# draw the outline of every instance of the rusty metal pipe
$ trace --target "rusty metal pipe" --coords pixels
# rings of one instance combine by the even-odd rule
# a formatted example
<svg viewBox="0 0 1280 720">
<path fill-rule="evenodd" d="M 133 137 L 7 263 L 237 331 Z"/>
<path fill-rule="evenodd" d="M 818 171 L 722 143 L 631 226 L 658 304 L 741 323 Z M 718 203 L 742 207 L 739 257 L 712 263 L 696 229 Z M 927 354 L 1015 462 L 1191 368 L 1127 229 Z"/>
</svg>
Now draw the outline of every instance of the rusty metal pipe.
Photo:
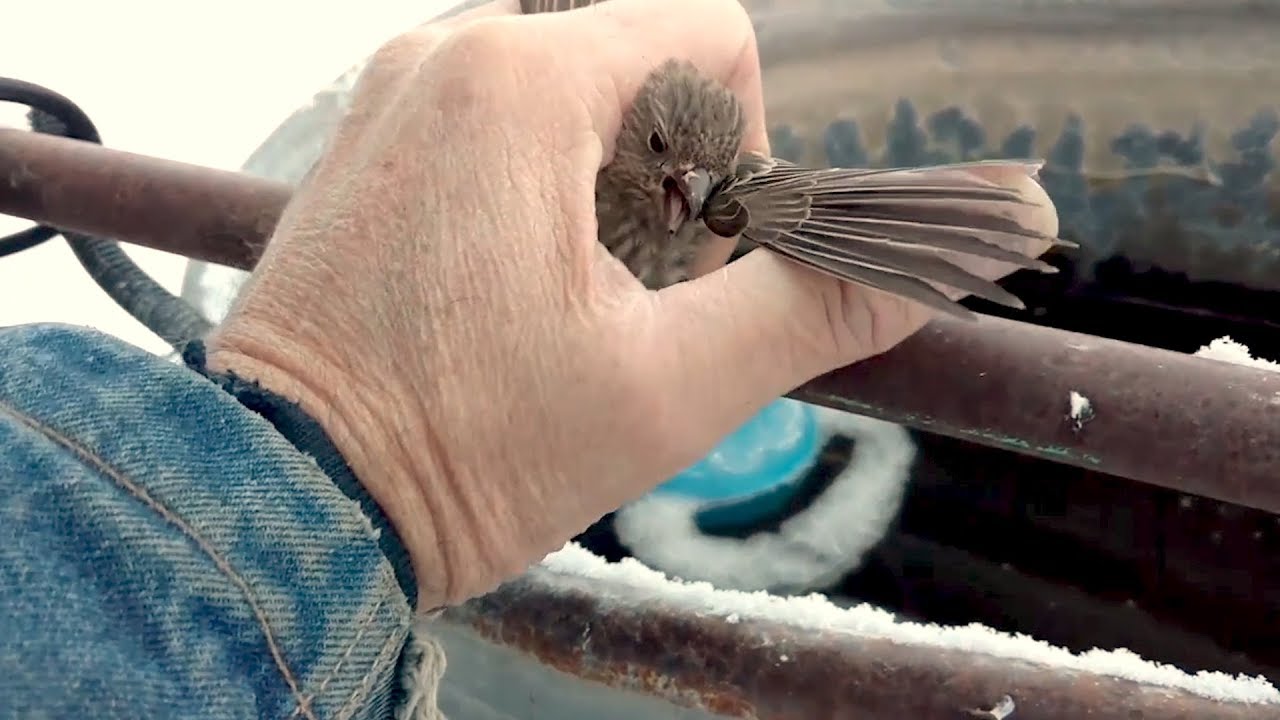
<svg viewBox="0 0 1280 720">
<path fill-rule="evenodd" d="M 489 641 L 527 653 L 543 665 L 617 689 L 631 690 L 663 698 L 675 705 L 701 709 L 722 716 L 768 720 L 807 720 L 817 718 L 862 718 L 866 720 L 950 720 L 1000 717 L 984 712 L 1007 694 L 1016 704 L 1010 720 L 1064 720 L 1084 717 L 1159 720 L 1280 720 L 1280 705 L 1220 702 L 1173 688 L 1156 688 L 1120 678 L 1074 671 L 1049 672 L 1034 663 L 957 649 L 907 644 L 820 627 L 744 617 L 735 621 L 645 587 L 638 589 L 600 578 L 577 577 L 538 567 L 494 592 L 447 611 L 445 621 L 470 629 Z"/>
<path fill-rule="evenodd" d="M 88 235 L 109 238 L 246 270 L 254 267 L 293 191 L 285 184 L 245 174 L 219 170 L 106 148 L 92 143 L 0 127 L 0 212 Z"/>
<path fill-rule="evenodd" d="M 969 323 L 941 317 L 893 351 L 818 379 L 792 392 L 797 399 L 896 422 L 919 429 L 1280 514 L 1280 374 L 1122 342 L 995 318 Z M 290 195 L 290 187 L 272 181 L 102 148 L 91 144 L 11 130 L 0 130 L 0 212 L 244 269 L 252 268 Z M 1089 399 L 1095 415 L 1079 427 L 1068 416 L 1072 390 Z"/>
<path fill-rule="evenodd" d="M 818 378 L 791 394 L 797 399 L 887 420 L 922 430 L 1280 514 L 1280 373 L 1110 339 L 984 316 L 974 324 L 940 317 L 890 352 Z M 1072 391 L 1088 399 L 1093 413 L 1079 425 L 1070 416 Z"/>
</svg>

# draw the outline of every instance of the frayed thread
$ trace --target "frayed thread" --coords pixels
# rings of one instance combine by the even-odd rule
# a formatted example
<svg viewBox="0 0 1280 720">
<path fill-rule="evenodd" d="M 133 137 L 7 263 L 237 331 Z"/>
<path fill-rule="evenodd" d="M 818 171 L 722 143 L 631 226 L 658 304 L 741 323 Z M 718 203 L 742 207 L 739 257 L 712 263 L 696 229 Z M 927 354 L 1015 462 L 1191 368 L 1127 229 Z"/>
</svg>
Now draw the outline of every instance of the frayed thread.
<svg viewBox="0 0 1280 720">
<path fill-rule="evenodd" d="M 446 657 L 442 647 L 427 630 L 428 620 L 422 619 L 415 624 L 403 652 L 401 678 L 404 700 L 396 712 L 396 720 L 448 720 L 438 706 L 438 693 L 440 683 L 446 668 Z"/>
</svg>

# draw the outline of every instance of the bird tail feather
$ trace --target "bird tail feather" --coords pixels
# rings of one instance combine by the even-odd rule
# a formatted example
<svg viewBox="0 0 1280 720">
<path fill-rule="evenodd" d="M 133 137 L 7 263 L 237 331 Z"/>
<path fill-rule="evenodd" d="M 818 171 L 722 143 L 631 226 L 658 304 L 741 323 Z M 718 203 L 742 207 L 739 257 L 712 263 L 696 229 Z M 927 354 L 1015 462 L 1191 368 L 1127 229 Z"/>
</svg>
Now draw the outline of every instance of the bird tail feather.
<svg viewBox="0 0 1280 720">
<path fill-rule="evenodd" d="M 954 301 L 970 294 L 1019 310 L 1025 307 L 1021 300 L 993 280 L 1019 268 L 1055 273 L 1057 269 L 1037 257 L 1053 246 L 1074 247 L 1074 243 L 1057 238 L 1057 211 L 1036 180 L 1041 163 L 1023 161 L 988 161 L 906 169 L 807 169 L 780 163 L 765 172 L 744 173 L 743 180 L 725 188 L 725 195 L 748 209 L 749 219 L 742 238 L 820 272 L 912 299 L 953 315 L 972 318 L 972 313 Z"/>
</svg>

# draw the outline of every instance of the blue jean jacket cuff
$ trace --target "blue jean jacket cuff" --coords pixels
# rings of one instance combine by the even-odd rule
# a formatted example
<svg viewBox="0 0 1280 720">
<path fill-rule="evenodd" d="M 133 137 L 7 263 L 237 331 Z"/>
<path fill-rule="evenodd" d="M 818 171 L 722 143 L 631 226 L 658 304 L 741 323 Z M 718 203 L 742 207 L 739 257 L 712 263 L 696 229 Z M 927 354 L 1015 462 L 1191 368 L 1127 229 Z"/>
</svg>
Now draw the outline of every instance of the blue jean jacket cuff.
<svg viewBox="0 0 1280 720">
<path fill-rule="evenodd" d="M 188 342 L 181 356 L 188 367 L 211 381 L 246 407 L 271 423 L 279 433 L 301 452 L 312 457 L 321 469 L 345 495 L 356 502 L 378 531 L 380 547 L 393 568 L 397 580 L 411 607 L 417 605 L 417 585 L 405 546 L 380 507 L 359 481 L 341 453 L 331 440 L 321 425 L 297 404 L 261 386 L 258 382 L 246 380 L 233 373 L 218 373 L 208 370 L 206 348 L 202 339 Z"/>
</svg>

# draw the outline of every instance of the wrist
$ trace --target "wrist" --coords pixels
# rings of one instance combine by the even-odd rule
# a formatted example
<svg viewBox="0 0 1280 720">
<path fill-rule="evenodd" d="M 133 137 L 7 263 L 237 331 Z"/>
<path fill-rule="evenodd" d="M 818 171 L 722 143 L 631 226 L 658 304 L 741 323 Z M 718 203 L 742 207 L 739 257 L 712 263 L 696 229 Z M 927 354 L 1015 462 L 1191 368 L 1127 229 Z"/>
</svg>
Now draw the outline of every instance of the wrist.
<svg viewBox="0 0 1280 720">
<path fill-rule="evenodd" d="M 338 359 L 290 346 L 283 333 L 244 331 L 234 326 L 219 328 L 208 341 L 206 365 L 209 372 L 253 384 L 294 405 L 319 427 L 356 483 L 373 501 L 372 515 L 380 513 L 409 560 L 419 609 L 430 610 L 454 595 L 449 579 L 455 577 L 453 560 L 439 551 L 441 545 L 432 506 L 424 494 L 424 482 L 440 475 L 426 453 L 407 452 L 399 437 L 415 437 L 403 420 L 405 413 L 390 412 L 385 385 L 361 372 L 347 369 Z M 271 338 L 267 344 L 257 338 Z"/>
</svg>

